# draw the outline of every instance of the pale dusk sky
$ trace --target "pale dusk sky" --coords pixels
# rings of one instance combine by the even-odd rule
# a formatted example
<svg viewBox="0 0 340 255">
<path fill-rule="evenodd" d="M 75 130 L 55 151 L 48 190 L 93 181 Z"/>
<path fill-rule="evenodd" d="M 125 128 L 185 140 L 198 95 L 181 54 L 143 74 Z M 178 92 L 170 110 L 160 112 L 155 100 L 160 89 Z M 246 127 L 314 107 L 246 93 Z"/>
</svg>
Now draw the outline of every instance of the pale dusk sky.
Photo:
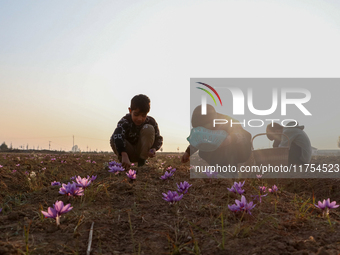
<svg viewBox="0 0 340 255">
<path fill-rule="evenodd" d="M 147 94 L 151 100 L 151 110 L 149 114 L 157 120 L 164 141 L 164 151 L 184 151 L 188 144 L 186 139 L 190 131 L 190 78 L 239 77 L 325 77 L 340 77 L 339 63 L 340 27 L 340 2 L 322 0 L 256 1 L 236 0 L 214 1 L 142 1 L 65 1 L 0 1 L 0 141 L 17 148 L 23 146 L 48 149 L 51 140 L 51 149 L 71 150 L 74 134 L 76 144 L 83 150 L 110 151 L 109 139 L 121 117 L 127 113 L 131 98 L 137 94 Z M 320 149 L 337 148 L 336 142 L 340 132 L 340 121 L 333 121 L 331 115 L 326 139 L 320 136 L 320 131 L 310 125 L 305 127 L 313 146 Z M 328 102 L 329 106 L 337 108 L 337 102 Z M 339 94 L 338 91 L 328 91 L 329 95 Z"/>
</svg>

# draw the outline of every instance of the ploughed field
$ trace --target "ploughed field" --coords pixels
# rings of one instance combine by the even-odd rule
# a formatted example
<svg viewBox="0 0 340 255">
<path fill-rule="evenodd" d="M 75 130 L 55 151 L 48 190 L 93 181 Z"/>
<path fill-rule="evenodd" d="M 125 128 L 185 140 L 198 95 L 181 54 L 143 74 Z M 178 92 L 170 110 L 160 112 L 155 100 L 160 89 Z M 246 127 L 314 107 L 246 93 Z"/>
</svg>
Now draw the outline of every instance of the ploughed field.
<svg viewBox="0 0 340 255">
<path fill-rule="evenodd" d="M 110 173 L 108 163 L 117 159 L 113 154 L 43 154 L 1 153 L 0 158 L 0 245 L 0 254 L 86 254 L 89 247 L 89 237 L 93 236 L 90 248 L 92 254 L 320 254 L 340 254 L 340 208 L 329 209 L 329 214 L 313 205 L 326 199 L 340 203 L 340 179 L 190 179 L 190 164 L 180 164 L 180 154 L 159 154 L 142 167 L 131 166 L 133 170 L 138 169 L 135 180 L 129 179 L 125 172 Z M 86 177 L 98 176 L 84 191 L 83 196 L 69 196 L 58 193 L 61 186 L 51 186 L 51 182 L 72 183 L 70 178 L 75 176 Z M 71 204 L 71 210 L 61 215 L 59 227 L 54 218 L 45 218 L 41 211 L 47 212 L 58 201 L 63 201 L 64 205 Z M 185 181 L 192 185 L 178 202 L 171 204 L 163 199 L 168 191 L 177 191 L 177 185 Z M 312 164 L 340 163 L 340 157 L 313 157 Z M 176 168 L 172 176 L 164 180 L 160 178 L 169 167 Z M 229 191 L 237 181 L 239 193 Z M 242 206 L 242 195 L 247 201 L 248 209 Z M 228 208 L 234 204 L 240 207 L 234 212 Z M 273 189 L 274 184 L 278 189 L 276 193 Z"/>
</svg>

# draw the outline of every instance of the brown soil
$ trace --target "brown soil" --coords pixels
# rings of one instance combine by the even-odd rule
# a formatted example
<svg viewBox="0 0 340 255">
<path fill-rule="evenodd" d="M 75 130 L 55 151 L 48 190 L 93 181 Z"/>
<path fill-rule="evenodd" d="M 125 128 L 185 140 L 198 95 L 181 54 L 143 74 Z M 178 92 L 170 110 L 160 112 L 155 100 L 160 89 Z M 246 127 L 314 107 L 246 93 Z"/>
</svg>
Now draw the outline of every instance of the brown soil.
<svg viewBox="0 0 340 255">
<path fill-rule="evenodd" d="M 256 194 L 258 185 L 276 184 L 279 189 L 278 195 L 270 194 L 261 202 L 253 201 L 257 204 L 250 216 L 231 212 L 227 205 L 240 198 L 226 189 L 236 180 L 226 179 L 190 179 L 189 164 L 180 164 L 179 154 L 162 154 L 150 160 L 147 166 L 138 168 L 137 179 L 133 182 L 129 182 L 125 173 L 115 175 L 109 172 L 105 164 L 116 157 L 111 154 L 65 154 L 59 155 L 37 154 L 0 154 L 0 198 L 0 208 L 4 208 L 0 215 L 0 254 L 86 254 L 91 224 L 93 223 L 93 237 L 90 254 L 319 254 L 340 254 L 340 207 L 331 211 L 328 219 L 322 218 L 319 210 L 313 206 L 313 194 L 316 201 L 329 198 L 340 203 L 340 192 L 339 179 L 245 179 L 245 197 L 250 200 L 250 194 Z M 58 194 L 59 186 L 51 186 L 52 181 L 68 182 L 73 175 L 98 175 L 97 179 L 86 191 L 84 197 L 71 198 Z M 66 204 L 70 202 L 74 209 L 61 216 L 61 225 L 57 227 L 54 219 L 42 218 L 41 210 L 46 211 L 57 200 L 61 200 Z M 177 189 L 176 183 L 187 181 L 193 185 L 177 205 L 170 205 L 162 199 L 162 193 Z M 168 166 L 177 168 L 173 178 L 164 181 L 159 178 Z M 339 157 L 315 157 L 313 163 L 339 163 Z M 32 170 L 37 175 L 32 177 Z"/>
</svg>

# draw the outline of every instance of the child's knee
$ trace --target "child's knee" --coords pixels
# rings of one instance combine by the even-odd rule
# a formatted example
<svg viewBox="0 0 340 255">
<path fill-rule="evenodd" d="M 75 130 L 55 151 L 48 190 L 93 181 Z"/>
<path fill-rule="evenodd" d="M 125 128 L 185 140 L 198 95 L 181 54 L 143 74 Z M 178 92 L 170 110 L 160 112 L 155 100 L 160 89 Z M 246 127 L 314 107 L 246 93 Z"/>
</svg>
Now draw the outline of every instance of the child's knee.
<svg viewBox="0 0 340 255">
<path fill-rule="evenodd" d="M 154 136 L 155 134 L 155 130 L 153 126 L 149 124 L 146 124 L 142 127 L 141 132 L 141 136 Z"/>
</svg>

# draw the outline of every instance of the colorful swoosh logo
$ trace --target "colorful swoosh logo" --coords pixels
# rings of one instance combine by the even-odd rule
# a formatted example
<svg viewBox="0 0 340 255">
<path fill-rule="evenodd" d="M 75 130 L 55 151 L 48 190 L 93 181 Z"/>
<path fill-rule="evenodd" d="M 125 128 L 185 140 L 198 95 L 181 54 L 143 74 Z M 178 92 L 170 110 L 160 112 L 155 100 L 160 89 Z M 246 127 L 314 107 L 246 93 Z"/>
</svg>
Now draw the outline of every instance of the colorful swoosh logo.
<svg viewBox="0 0 340 255">
<path fill-rule="evenodd" d="M 196 82 L 207 87 L 212 91 L 213 91 L 218 98 L 220 102 L 220 103 L 222 107 L 222 102 L 219 95 L 215 89 L 211 86 L 207 84 L 200 82 Z M 217 105 L 216 101 L 213 95 L 207 90 L 203 88 L 197 87 L 197 88 L 202 90 L 206 92 L 206 93 L 210 95 L 213 100 L 215 104 L 216 105 Z"/>
</svg>

